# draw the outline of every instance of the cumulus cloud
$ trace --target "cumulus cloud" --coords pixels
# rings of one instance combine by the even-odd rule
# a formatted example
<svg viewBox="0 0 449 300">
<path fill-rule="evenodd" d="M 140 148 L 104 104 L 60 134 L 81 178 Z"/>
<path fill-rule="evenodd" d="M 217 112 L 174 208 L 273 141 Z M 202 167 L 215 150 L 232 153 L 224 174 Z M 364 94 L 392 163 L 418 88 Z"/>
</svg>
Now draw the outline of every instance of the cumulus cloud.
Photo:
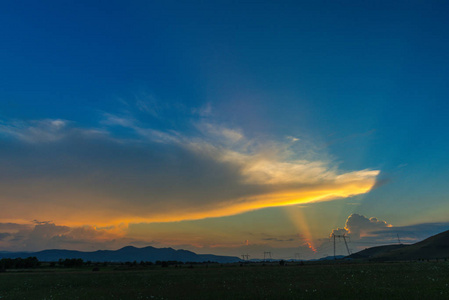
<svg viewBox="0 0 449 300">
<path fill-rule="evenodd" d="M 343 235 L 350 234 L 351 238 L 358 239 L 365 237 L 373 236 L 375 234 L 374 232 L 387 228 L 392 227 L 392 225 L 382 220 L 380 220 L 374 217 L 369 218 L 359 214 L 354 213 L 349 216 L 346 221 L 344 228 L 339 228 L 332 230 L 331 236 L 335 234 L 336 235 Z"/>
<path fill-rule="evenodd" d="M 10 137 L 3 139 L 0 148 L 0 162 L 5 168 L 0 169 L 1 202 L 8 204 L 8 209 L 0 211 L 0 218 L 13 221 L 10 216 L 17 216 L 21 219 L 41 218 L 70 226 L 93 225 L 107 225 L 134 222 L 162 222 L 225 216 L 263 208 L 337 199 L 368 192 L 374 186 L 379 170 L 367 170 L 342 172 L 326 160 L 294 157 L 288 144 L 248 139 L 241 130 L 205 122 L 192 126 L 198 130 L 188 135 L 171 129 L 155 129 L 144 125 L 136 119 L 104 113 L 105 118 L 98 128 L 77 128 L 76 123 L 60 120 L 30 121 L 3 123 L 0 131 Z M 116 132 L 117 127 L 133 132 L 124 137 Z"/>
<path fill-rule="evenodd" d="M 362 215 L 357 214 L 353 214 L 348 217 L 345 225 L 345 229 L 350 233 L 352 237 L 357 238 L 368 236 L 374 231 L 377 231 L 389 227 L 393 226 L 384 221 L 378 219 L 374 217 L 368 218 Z"/>
<path fill-rule="evenodd" d="M 346 235 L 350 232 L 345 228 L 336 228 L 338 229 L 333 229 L 330 236 L 331 236 L 331 237 L 335 235 L 336 236 L 341 235 L 339 236 Z"/>
</svg>

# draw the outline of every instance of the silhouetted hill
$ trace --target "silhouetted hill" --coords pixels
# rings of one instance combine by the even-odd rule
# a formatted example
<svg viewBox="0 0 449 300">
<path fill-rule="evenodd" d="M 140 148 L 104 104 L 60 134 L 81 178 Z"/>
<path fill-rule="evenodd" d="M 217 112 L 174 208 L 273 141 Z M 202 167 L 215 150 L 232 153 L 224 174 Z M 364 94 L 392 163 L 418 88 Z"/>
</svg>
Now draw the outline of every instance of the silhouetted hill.
<svg viewBox="0 0 449 300">
<path fill-rule="evenodd" d="M 158 261 L 204 262 L 209 261 L 221 263 L 228 263 L 241 261 L 238 257 L 212 255 L 208 254 L 197 254 L 193 252 L 185 250 L 177 250 L 170 248 L 157 248 L 151 247 L 137 248 L 132 246 L 128 246 L 117 250 L 100 250 L 92 252 L 88 252 L 68 250 L 59 250 L 55 249 L 36 252 L 6 252 L 0 253 L 0 258 L 11 258 L 35 256 L 41 261 L 58 261 L 59 259 L 74 258 L 80 258 L 85 261 L 100 262 L 112 262 L 141 261 L 149 261 L 153 262 Z"/>
<path fill-rule="evenodd" d="M 401 244 L 398 244 L 394 245 L 388 245 L 372 247 L 347 256 L 348 258 L 357 259 L 366 259 L 373 258 L 379 255 L 385 254 L 397 249 L 405 247 L 406 245 Z"/>
<path fill-rule="evenodd" d="M 411 260 L 426 259 L 449 258 L 449 230 L 430 237 L 420 242 L 409 245 L 391 245 L 369 248 L 348 256 L 351 258 L 371 259 L 376 260 L 387 260 L 391 261 L 400 260 Z"/>
</svg>

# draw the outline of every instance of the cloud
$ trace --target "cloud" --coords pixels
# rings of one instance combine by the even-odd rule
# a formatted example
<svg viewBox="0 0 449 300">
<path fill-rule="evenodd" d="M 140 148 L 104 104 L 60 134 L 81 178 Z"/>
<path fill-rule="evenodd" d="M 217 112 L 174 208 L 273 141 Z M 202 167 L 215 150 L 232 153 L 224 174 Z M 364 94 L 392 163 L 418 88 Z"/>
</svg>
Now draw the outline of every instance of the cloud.
<svg viewBox="0 0 449 300">
<path fill-rule="evenodd" d="M 3 232 L 4 233 L 0 232 L 0 241 L 5 239 L 11 236 L 13 235 L 11 233 Z"/>
<path fill-rule="evenodd" d="M 97 250 L 99 246 L 105 249 L 113 249 L 125 246 L 131 243 L 138 243 L 138 241 L 124 237 L 127 227 L 113 226 L 106 228 L 97 228 L 93 226 L 87 226 L 71 227 L 63 225 L 59 225 L 49 222 L 34 222 L 34 225 L 26 224 L 0 223 L 0 228 L 4 230 L 6 228 L 15 229 L 9 232 L 0 232 L 0 250 L 25 251 L 39 251 L 45 249 L 76 249 L 80 250 L 93 249 Z M 149 244 L 142 240 L 139 242 Z M 18 228 L 22 229 L 17 231 Z"/>
<path fill-rule="evenodd" d="M 352 237 L 356 238 L 360 238 L 365 236 L 369 236 L 373 231 L 377 231 L 392 226 L 386 222 L 378 219 L 374 217 L 368 218 L 362 215 L 357 214 L 353 214 L 348 217 L 345 226 L 345 228 Z"/>
<path fill-rule="evenodd" d="M 300 140 L 299 138 L 291 136 L 287 136 L 286 138 L 292 142 L 296 142 Z"/>
<path fill-rule="evenodd" d="M 187 135 L 171 129 L 154 129 L 133 118 L 106 114 L 98 128 L 81 128 L 74 122 L 59 120 L 48 120 L 23 122 L 2 123 L 1 131 L 10 137 L 4 138 L 0 147 L 0 163 L 5 167 L 0 170 L 1 201 L 8 204 L 8 209 L 0 211 L 0 218 L 14 222 L 11 216 L 30 220 L 38 218 L 72 226 L 91 225 L 105 226 L 134 222 L 162 222 L 199 219 L 232 215 L 263 208 L 337 199 L 368 192 L 374 186 L 379 170 L 367 170 L 342 172 L 326 160 L 296 157 L 288 144 L 250 139 L 240 130 L 210 123 L 200 123 L 194 126 L 198 130 Z M 117 134 L 117 127 L 132 131 L 132 135 Z"/>
<path fill-rule="evenodd" d="M 15 232 L 17 232 L 23 230 L 30 229 L 32 225 L 30 224 L 25 224 L 7 223 L 0 223 L 0 231 Z"/>
<path fill-rule="evenodd" d="M 212 107 L 210 103 L 206 103 L 206 104 L 198 108 L 194 108 L 190 111 L 192 111 L 192 114 L 196 114 L 200 116 L 201 117 L 208 117 L 212 115 Z"/>
<path fill-rule="evenodd" d="M 55 141 L 63 137 L 62 131 L 67 125 L 67 120 L 55 119 L 54 120 L 48 119 L 43 120 L 37 120 L 28 122 L 18 121 L 18 120 L 11 122 L 0 122 L 0 134 L 13 137 L 30 143 L 46 142 L 50 142 Z"/>
<path fill-rule="evenodd" d="M 349 216 L 346 221 L 344 228 L 338 228 L 332 230 L 331 235 L 349 235 L 353 239 L 360 240 L 358 239 L 369 237 L 373 237 L 381 230 L 392 227 L 392 225 L 382 220 L 380 220 L 374 217 L 369 218 L 359 214 L 354 213 Z"/>
<path fill-rule="evenodd" d="M 335 235 L 336 236 L 340 236 L 348 234 L 350 232 L 347 229 L 343 228 L 336 228 L 338 229 L 333 229 L 330 236 L 331 236 L 331 237 Z"/>
</svg>

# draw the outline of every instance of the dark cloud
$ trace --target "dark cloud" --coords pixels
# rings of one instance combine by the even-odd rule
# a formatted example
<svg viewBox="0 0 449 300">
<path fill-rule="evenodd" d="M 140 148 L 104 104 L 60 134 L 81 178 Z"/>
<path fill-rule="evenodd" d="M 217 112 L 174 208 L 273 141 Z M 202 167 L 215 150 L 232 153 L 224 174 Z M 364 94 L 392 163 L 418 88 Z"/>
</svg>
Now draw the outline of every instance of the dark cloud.
<svg viewBox="0 0 449 300">
<path fill-rule="evenodd" d="M 0 232 L 0 250 L 25 251 L 38 251 L 46 249 L 72 249 L 81 250 L 116 249 L 125 246 L 132 242 L 145 244 L 144 240 L 137 241 L 133 239 L 125 237 L 123 228 L 112 227 L 99 229 L 91 226 L 73 227 L 57 225 L 53 223 L 45 222 L 35 222 L 35 225 L 22 225 L 25 229 L 14 232 Z M 19 226 L 11 226 L 14 228 L 21 227 Z"/>
<path fill-rule="evenodd" d="M 7 232 L 0 232 L 0 241 L 12 236 L 12 234 Z"/>
<path fill-rule="evenodd" d="M 282 242 L 290 242 L 295 240 L 296 239 L 290 238 L 291 239 L 286 239 L 270 238 L 264 238 L 261 240 L 266 241 Z"/>
<path fill-rule="evenodd" d="M 200 157 L 180 147 L 154 143 L 143 145 L 131 142 L 125 145 L 103 137 L 91 138 L 74 133 L 57 143 L 33 145 L 18 143 L 10 143 L 8 148 L 0 149 L 0 163 L 12 167 L 0 169 L 1 186 L 4 197 L 8 197 L 12 201 L 19 201 L 26 207 L 35 207 L 39 202 L 49 210 L 51 206 L 58 207 L 61 199 L 64 199 L 62 205 L 77 209 L 98 211 L 112 209 L 119 211 L 127 210 L 134 216 L 145 215 L 147 209 L 156 210 L 167 214 L 171 209 L 169 202 L 181 209 L 193 209 L 201 205 L 211 205 L 211 199 L 217 202 L 256 193 L 255 188 L 244 186 L 238 183 L 239 175 L 235 167 Z M 120 200 L 119 204 L 111 199 Z M 126 205 L 122 205 L 121 201 L 126 201 Z M 91 201 L 93 197 L 97 201 Z"/>
<path fill-rule="evenodd" d="M 0 230 L 3 231 L 15 231 L 24 230 L 32 228 L 32 225 L 28 224 L 7 223 L 6 223 L 0 223 Z"/>
</svg>

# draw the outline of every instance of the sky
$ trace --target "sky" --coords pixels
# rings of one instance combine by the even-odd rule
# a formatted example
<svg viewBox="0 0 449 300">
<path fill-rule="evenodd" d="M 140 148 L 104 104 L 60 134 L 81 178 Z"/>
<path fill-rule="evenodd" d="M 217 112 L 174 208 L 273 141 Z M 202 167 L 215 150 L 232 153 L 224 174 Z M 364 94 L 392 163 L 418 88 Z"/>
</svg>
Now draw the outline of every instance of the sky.
<svg viewBox="0 0 449 300">
<path fill-rule="evenodd" d="M 22 1 L 0 3 L 0 251 L 37 251 L 45 249 L 69 249 L 87 251 L 133 246 L 169 247 L 203 253 L 261 258 L 269 250 L 274 258 L 317 258 L 333 254 L 332 233 L 347 236 L 351 252 L 378 245 L 415 242 L 449 229 L 448 179 L 449 175 L 449 101 L 449 29 L 447 1 Z M 338 238 L 336 254 L 347 253 L 342 240 Z"/>
</svg>

